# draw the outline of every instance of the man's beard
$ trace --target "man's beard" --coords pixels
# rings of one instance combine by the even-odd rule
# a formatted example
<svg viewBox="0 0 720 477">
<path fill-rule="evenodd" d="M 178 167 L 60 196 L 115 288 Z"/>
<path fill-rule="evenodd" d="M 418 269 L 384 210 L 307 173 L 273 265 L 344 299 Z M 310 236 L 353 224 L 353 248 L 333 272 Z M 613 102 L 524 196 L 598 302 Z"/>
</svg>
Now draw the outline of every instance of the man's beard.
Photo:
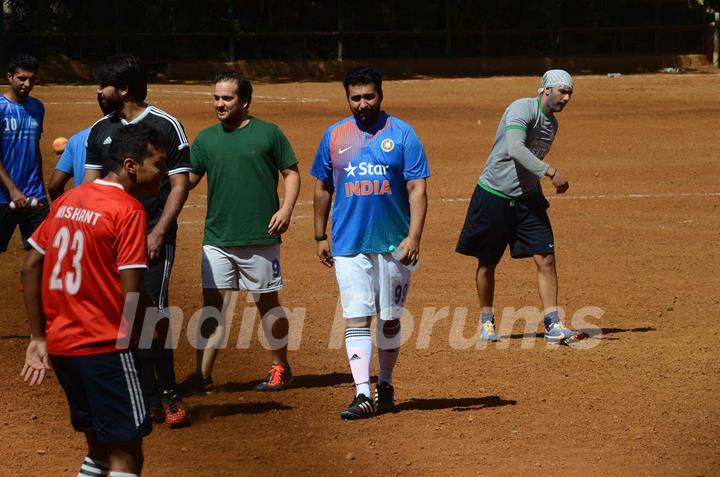
<svg viewBox="0 0 720 477">
<path fill-rule="evenodd" d="M 102 111 L 106 115 L 111 113 L 120 111 L 123 107 L 123 103 L 122 99 L 111 99 L 106 97 L 104 98 L 100 95 L 98 95 L 98 102 L 100 107 Z"/>
</svg>

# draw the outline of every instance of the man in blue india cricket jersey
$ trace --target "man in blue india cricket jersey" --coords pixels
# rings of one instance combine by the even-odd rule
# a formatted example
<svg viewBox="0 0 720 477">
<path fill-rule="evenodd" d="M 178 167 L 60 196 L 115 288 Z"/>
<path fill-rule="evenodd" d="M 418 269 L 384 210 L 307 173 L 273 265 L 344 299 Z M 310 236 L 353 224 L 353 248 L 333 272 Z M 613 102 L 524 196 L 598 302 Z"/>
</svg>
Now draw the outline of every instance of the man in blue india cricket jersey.
<svg viewBox="0 0 720 477">
<path fill-rule="evenodd" d="M 316 181 L 314 192 L 314 223 L 318 257 L 325 266 L 335 268 L 346 325 L 345 340 L 347 355 L 356 388 L 355 397 L 349 406 L 340 413 L 342 419 L 362 419 L 395 409 L 392 375 L 398 356 L 400 344 L 400 320 L 410 284 L 410 271 L 406 265 L 417 263 L 427 207 L 426 180 L 430 174 L 424 149 L 413 129 L 405 122 L 380 110 L 383 97 L 381 74 L 372 68 L 360 67 L 349 72 L 343 83 L 352 115 L 331 126 L 321 140 L 311 172 Z M 377 342 L 380 372 L 373 400 L 370 396 L 370 372 L 372 360 L 372 346 L 370 324 L 373 316 L 377 316 Z M 332 204 L 332 247 L 325 233 Z M 397 261 L 390 253 L 394 246 L 404 253 Z"/>
</svg>

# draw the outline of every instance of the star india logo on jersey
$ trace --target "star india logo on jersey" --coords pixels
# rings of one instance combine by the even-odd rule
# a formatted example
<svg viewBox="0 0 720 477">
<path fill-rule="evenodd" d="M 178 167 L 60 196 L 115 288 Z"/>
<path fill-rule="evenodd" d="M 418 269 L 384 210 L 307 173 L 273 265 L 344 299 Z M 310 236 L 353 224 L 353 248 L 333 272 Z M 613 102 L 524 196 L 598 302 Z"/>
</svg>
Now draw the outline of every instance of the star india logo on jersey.
<svg viewBox="0 0 720 477">
<path fill-rule="evenodd" d="M 368 162 L 360 162 L 357 166 L 353 166 L 351 162 L 344 169 L 347 174 L 348 181 L 345 184 L 345 197 L 358 196 L 392 194 L 392 189 L 388 179 L 378 180 L 349 180 L 350 177 L 365 176 L 386 176 L 388 171 L 389 165 L 375 164 Z M 388 139 L 391 143 L 390 148 L 394 147 L 394 143 Z"/>
</svg>

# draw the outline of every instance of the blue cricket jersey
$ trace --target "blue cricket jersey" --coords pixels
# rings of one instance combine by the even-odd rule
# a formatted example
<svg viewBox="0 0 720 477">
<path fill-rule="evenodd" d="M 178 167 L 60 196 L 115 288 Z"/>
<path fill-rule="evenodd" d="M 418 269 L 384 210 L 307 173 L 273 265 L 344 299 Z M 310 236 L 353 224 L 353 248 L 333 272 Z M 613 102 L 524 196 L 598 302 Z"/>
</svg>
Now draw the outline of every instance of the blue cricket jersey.
<svg viewBox="0 0 720 477">
<path fill-rule="evenodd" d="M 397 245 L 408 235 L 410 220 L 410 212 L 406 182 L 415 179 L 428 178 L 430 173 L 424 148 L 410 125 L 381 111 L 376 123 L 364 128 L 351 116 L 331 126 L 323 136 L 314 160 L 311 175 L 319 180 L 333 184 L 335 197 L 332 209 L 332 248 L 334 256 L 351 256 L 363 253 L 386 253 L 391 245 Z"/>
<path fill-rule="evenodd" d="M 74 183 L 76 186 L 81 184 L 85 174 L 86 150 L 86 144 L 91 128 L 87 128 L 74 134 L 69 140 L 64 151 L 55 166 L 55 169 L 64 172 L 73 176 Z"/>
<path fill-rule="evenodd" d="M 28 197 L 34 197 L 40 200 L 47 200 L 41 174 L 41 158 L 39 150 L 39 140 L 43 130 L 44 108 L 43 104 L 35 98 L 28 97 L 24 103 L 17 104 L 9 100 L 4 96 L 0 96 L 0 126 L 2 130 L 2 158 L 3 164 L 10 177 L 20 190 Z M 9 192 L 4 186 L 0 184 L 0 204 L 8 204 L 10 200 Z"/>
</svg>

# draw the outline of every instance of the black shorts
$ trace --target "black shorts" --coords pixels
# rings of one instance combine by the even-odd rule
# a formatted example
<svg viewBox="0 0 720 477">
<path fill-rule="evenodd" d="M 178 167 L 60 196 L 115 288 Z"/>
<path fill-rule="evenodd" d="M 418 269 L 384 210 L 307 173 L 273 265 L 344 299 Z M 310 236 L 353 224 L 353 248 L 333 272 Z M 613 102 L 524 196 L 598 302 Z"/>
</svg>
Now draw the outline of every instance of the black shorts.
<svg viewBox="0 0 720 477">
<path fill-rule="evenodd" d="M 138 378 L 139 370 L 132 351 L 123 351 L 95 355 L 75 356 L 50 355 L 50 359 L 56 375 L 66 395 L 70 409 L 71 422 L 75 430 L 81 432 L 94 432 L 100 443 L 117 443 L 133 441 L 151 433 L 151 424 L 142 395 Z"/>
<path fill-rule="evenodd" d="M 160 398 L 159 387 L 163 389 L 170 389 L 175 387 L 175 376 L 173 370 L 173 348 L 168 348 L 169 353 L 161 353 L 158 357 L 157 350 L 153 348 L 154 337 L 163 347 L 166 342 L 167 336 L 171 327 L 170 318 L 163 318 L 152 324 L 155 328 L 151 330 L 143 328 L 138 351 L 138 357 L 142 363 L 141 376 L 142 391 L 148 407 L 159 405 Z M 159 257 L 150 261 L 143 277 L 143 289 L 150 299 L 154 308 L 160 311 L 168 307 L 169 283 L 175 255 L 175 241 L 163 243 Z M 148 326 L 151 322 L 146 320 L 144 326 Z M 158 368 L 164 366 L 164 373 Z M 153 341 L 146 341 L 149 337 Z"/>
<path fill-rule="evenodd" d="M 49 207 L 47 203 L 43 203 L 39 208 L 33 208 L 11 209 L 8 204 L 0 204 L 0 253 L 5 252 L 15 230 L 19 225 L 25 250 L 29 250 L 30 246 L 27 240 L 48 215 L 49 211 Z"/>
<path fill-rule="evenodd" d="M 495 265 L 500 261 L 505 249 L 509 243 L 512 258 L 526 258 L 537 254 L 544 255 L 554 253 L 554 238 L 547 211 L 550 202 L 540 193 L 523 200 L 510 200 L 499 197 L 485 190 L 481 186 L 476 186 L 468 208 L 466 219 L 457 244 L 456 251 L 462 254 L 477 257 L 483 265 Z"/>
</svg>

